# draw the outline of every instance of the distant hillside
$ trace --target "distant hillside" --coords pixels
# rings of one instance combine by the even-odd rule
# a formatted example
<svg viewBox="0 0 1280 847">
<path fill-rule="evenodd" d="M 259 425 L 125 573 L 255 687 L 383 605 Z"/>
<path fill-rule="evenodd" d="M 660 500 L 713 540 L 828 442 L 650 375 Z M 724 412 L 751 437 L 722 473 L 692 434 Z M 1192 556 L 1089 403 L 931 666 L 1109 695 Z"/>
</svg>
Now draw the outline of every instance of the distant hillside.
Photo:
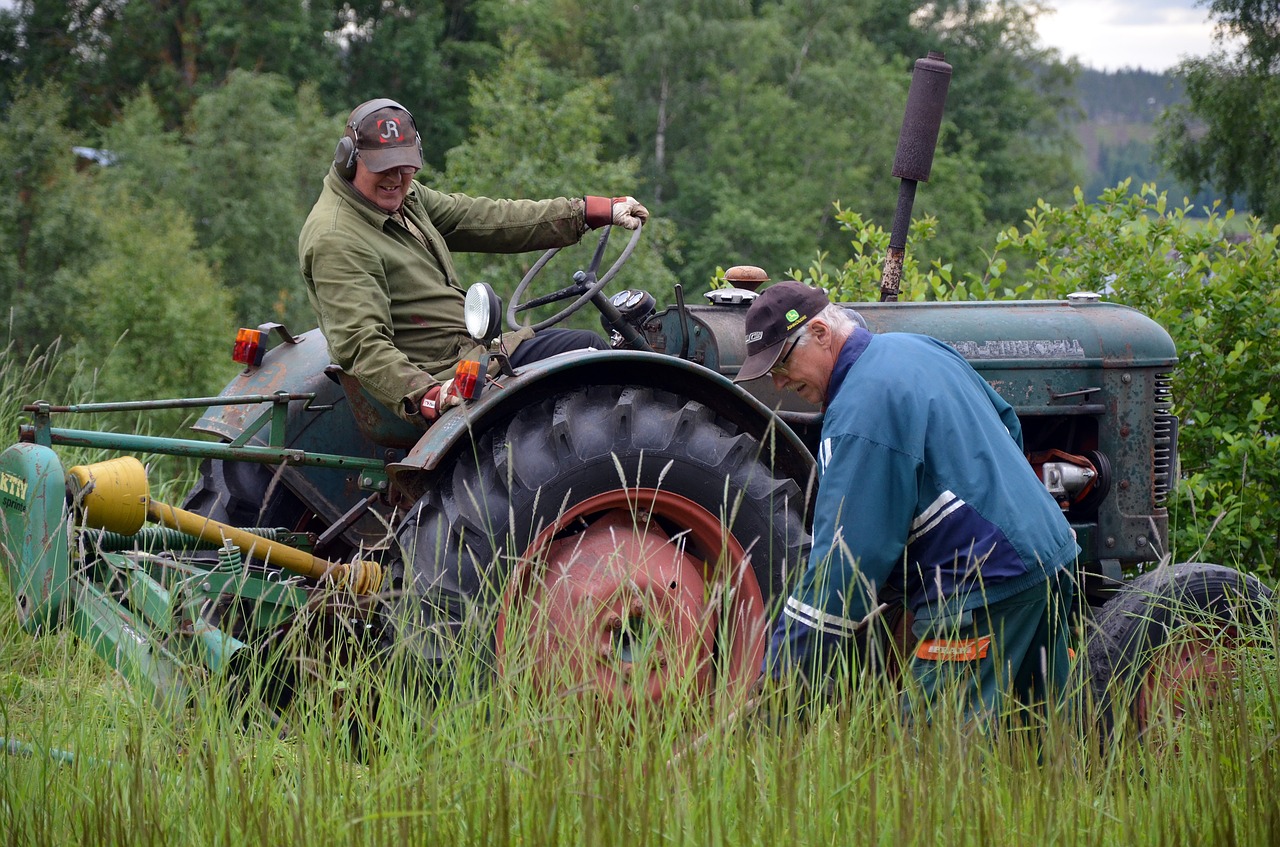
<svg viewBox="0 0 1280 847">
<path fill-rule="evenodd" d="M 1139 70 L 1124 70 L 1112 73 L 1083 68 L 1077 80 L 1077 94 L 1078 100 L 1089 121 L 1108 122 L 1154 123 L 1165 107 L 1184 100 L 1182 82 L 1171 75 Z"/>
<path fill-rule="evenodd" d="M 1081 69 L 1077 82 L 1077 97 L 1083 116 L 1074 129 L 1082 149 L 1085 198 L 1094 199 L 1104 190 L 1129 177 L 1135 183 L 1154 182 L 1177 203 L 1189 194 L 1190 187 L 1178 181 L 1155 161 L 1153 142 L 1157 120 L 1165 108 L 1184 100 L 1182 81 L 1170 74 L 1128 69 L 1115 72 Z M 1197 208 L 1211 204 L 1215 195 L 1204 190 L 1191 198 Z"/>
</svg>

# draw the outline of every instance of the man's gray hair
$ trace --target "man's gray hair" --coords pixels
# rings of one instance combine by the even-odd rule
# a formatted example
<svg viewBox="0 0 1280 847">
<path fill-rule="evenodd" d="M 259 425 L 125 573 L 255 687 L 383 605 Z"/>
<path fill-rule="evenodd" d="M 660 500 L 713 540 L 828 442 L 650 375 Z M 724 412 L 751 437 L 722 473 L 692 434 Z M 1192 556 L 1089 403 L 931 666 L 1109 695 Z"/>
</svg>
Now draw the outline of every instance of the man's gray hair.
<svg viewBox="0 0 1280 847">
<path fill-rule="evenodd" d="M 810 334 L 809 328 L 813 320 L 820 319 L 828 326 L 837 338 L 843 339 L 849 336 L 858 324 L 847 309 L 839 304 L 830 303 L 800 328 L 796 343 L 798 347 L 808 343 Z"/>
</svg>

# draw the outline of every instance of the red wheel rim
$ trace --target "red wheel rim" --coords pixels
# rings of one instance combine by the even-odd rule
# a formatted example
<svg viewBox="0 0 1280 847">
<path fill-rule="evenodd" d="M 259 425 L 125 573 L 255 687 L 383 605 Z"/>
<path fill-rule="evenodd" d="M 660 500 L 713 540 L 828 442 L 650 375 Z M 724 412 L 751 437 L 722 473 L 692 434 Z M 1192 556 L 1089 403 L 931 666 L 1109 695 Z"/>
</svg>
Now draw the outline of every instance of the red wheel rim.
<svg viewBox="0 0 1280 847">
<path fill-rule="evenodd" d="M 1140 730 L 1148 730 L 1156 720 L 1179 720 L 1199 704 L 1208 704 L 1218 697 L 1220 689 L 1236 676 L 1235 664 L 1229 653 L 1238 640 L 1233 626 L 1213 634 L 1201 632 L 1176 633 L 1174 639 L 1157 650 L 1149 663 L 1136 696 L 1135 715 Z"/>
<path fill-rule="evenodd" d="M 495 640 L 499 671 L 505 675 L 525 674 L 543 693 L 577 691 L 592 698 L 634 706 L 641 703 L 661 705 L 678 698 L 708 699 L 722 692 L 732 698 L 742 696 L 758 676 L 767 641 L 767 619 L 762 591 L 744 549 L 713 514 L 686 497 L 655 489 L 616 489 L 590 498 L 566 510 L 554 524 L 542 530 L 521 557 L 502 599 Z"/>
</svg>

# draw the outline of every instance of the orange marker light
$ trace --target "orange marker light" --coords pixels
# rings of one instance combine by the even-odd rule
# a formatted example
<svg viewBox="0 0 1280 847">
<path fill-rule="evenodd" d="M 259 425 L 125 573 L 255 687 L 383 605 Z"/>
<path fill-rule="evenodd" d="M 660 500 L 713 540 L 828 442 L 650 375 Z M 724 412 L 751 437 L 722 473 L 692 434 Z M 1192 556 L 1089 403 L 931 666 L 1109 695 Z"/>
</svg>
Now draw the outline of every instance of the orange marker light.
<svg viewBox="0 0 1280 847">
<path fill-rule="evenodd" d="M 261 330 L 242 328 L 238 330 L 233 350 L 233 360 L 249 367 L 255 367 L 261 365 L 265 349 L 263 342 L 264 334 Z"/>
<path fill-rule="evenodd" d="M 465 399 L 470 400 L 476 398 L 481 392 L 483 385 L 481 375 L 480 362 L 472 360 L 464 360 L 459 362 L 455 370 L 454 383 L 454 390 Z"/>
</svg>

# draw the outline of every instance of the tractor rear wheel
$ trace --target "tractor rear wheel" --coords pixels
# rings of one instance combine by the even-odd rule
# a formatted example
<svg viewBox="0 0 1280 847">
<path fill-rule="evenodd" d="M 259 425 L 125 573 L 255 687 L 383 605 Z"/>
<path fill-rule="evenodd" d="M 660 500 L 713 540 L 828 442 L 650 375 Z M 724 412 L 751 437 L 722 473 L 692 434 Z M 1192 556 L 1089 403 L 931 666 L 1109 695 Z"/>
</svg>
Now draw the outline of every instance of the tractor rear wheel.
<svg viewBox="0 0 1280 847">
<path fill-rule="evenodd" d="M 258 463 L 206 459 L 201 463 L 199 479 L 182 503 L 182 508 L 208 518 L 242 528 L 260 527 L 295 529 L 307 512 L 306 506 L 274 476 L 278 467 Z"/>
<path fill-rule="evenodd" d="M 1221 685 L 1234 677 L 1233 655 L 1265 618 L 1273 593 L 1255 577 L 1215 564 L 1185 563 L 1156 569 L 1135 579 L 1099 610 L 1086 650 L 1091 696 L 1101 727 L 1109 737 L 1127 720 L 1140 736 L 1146 733 L 1159 721 L 1179 718 L 1192 704 L 1193 698 L 1212 698 Z"/>
<path fill-rule="evenodd" d="M 498 672 L 530 671 L 541 690 L 581 689 L 600 699 L 661 701 L 677 689 L 702 696 L 721 691 L 742 692 L 758 677 L 773 601 L 808 551 L 802 491 L 794 480 L 773 474 L 768 447 L 697 401 L 647 387 L 591 386 L 545 399 L 479 436 L 436 473 L 434 484 L 409 513 L 397 536 L 403 559 L 392 571 L 418 620 L 418 651 L 445 673 L 458 648 L 486 657 Z"/>
</svg>

